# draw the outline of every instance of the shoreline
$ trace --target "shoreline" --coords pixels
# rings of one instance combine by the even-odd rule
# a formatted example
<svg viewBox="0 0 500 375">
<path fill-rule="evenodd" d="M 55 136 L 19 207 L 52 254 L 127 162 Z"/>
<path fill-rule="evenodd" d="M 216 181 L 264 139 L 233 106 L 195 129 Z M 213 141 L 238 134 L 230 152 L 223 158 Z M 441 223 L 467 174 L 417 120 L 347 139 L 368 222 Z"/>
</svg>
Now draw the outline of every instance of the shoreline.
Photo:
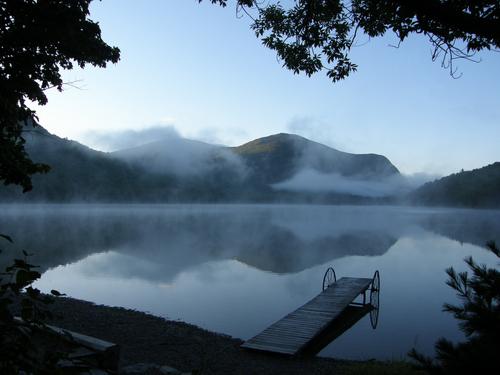
<svg viewBox="0 0 500 375">
<path fill-rule="evenodd" d="M 141 311 L 95 304 L 91 302 L 67 297 L 58 297 L 46 307 L 54 316 L 46 323 L 120 345 L 120 369 L 132 365 L 147 364 L 172 367 L 184 373 L 201 374 L 270 374 L 287 374 L 370 375 L 421 375 L 425 373 L 415 370 L 407 361 L 385 361 L 371 360 L 359 361 L 322 357 L 298 358 L 245 350 L 240 348 L 243 340 L 219 333 L 210 331 L 188 323 L 170 320 Z M 161 372 L 147 370 L 144 374 L 154 375 Z"/>
<path fill-rule="evenodd" d="M 58 297 L 47 307 L 55 316 L 46 323 L 53 325 L 114 343 L 120 345 L 120 367 L 141 363 L 149 363 L 173 367 L 183 372 L 193 372 L 205 374 L 334 374 L 345 373 L 340 367 L 357 362 L 323 357 L 303 358 L 296 358 L 249 351 L 239 348 L 243 340 L 208 330 L 180 321 L 174 321 L 139 311 L 103 305 L 97 305 L 91 302 L 65 297 Z"/>
</svg>

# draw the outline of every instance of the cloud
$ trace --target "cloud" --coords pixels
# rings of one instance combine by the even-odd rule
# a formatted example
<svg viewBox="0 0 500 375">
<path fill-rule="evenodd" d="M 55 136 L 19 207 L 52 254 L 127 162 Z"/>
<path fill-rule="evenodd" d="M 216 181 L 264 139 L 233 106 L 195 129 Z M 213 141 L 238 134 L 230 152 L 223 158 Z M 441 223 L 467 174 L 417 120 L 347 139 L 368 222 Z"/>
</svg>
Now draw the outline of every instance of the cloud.
<svg viewBox="0 0 500 375">
<path fill-rule="evenodd" d="M 287 129 L 292 132 L 303 133 L 316 134 L 321 124 L 317 120 L 312 117 L 308 116 L 295 116 L 289 121 L 287 125 Z"/>
<path fill-rule="evenodd" d="M 127 129 L 129 130 L 109 131 L 90 131 L 85 134 L 84 137 L 89 144 L 101 150 L 108 151 L 113 151 L 136 147 L 149 143 L 162 140 L 173 140 L 182 138 L 173 125 L 158 125 L 139 130 Z"/>
<path fill-rule="evenodd" d="M 368 197 L 383 197 L 401 194 L 408 192 L 418 186 L 430 180 L 430 176 L 422 175 L 424 174 L 410 176 L 400 175 L 395 175 L 376 180 L 359 177 L 349 177 L 343 176 L 337 173 L 322 173 L 310 168 L 304 168 L 288 180 L 272 186 L 278 190 L 284 190 L 317 193 L 327 193 L 331 192 Z"/>
<path fill-rule="evenodd" d="M 311 116 L 296 116 L 289 121 L 286 127 L 288 132 L 300 135 L 304 137 L 327 145 L 334 148 L 346 150 L 348 145 L 341 143 L 339 139 L 332 140 L 334 134 L 336 129 L 332 125 Z"/>
<path fill-rule="evenodd" d="M 245 139 L 248 138 L 248 133 L 243 129 L 226 128 L 212 127 L 206 127 L 197 129 L 187 133 L 187 136 L 192 139 L 217 145 L 232 145 L 230 146 L 238 145 L 244 142 Z"/>
<path fill-rule="evenodd" d="M 157 125 L 139 130 L 101 131 L 95 131 L 87 133 L 88 140 L 102 150 L 111 151 L 113 157 L 142 167 L 154 173 L 170 173 L 180 176 L 188 176 L 201 175 L 212 172 L 219 168 L 223 168 L 227 171 L 232 171 L 243 177 L 247 169 L 239 157 L 223 147 L 195 140 L 184 138 L 172 125 L 164 126 Z M 206 129 L 206 137 L 210 135 L 210 129 Z"/>
<path fill-rule="evenodd" d="M 443 175 L 439 174 L 426 173 L 420 172 L 421 173 L 407 174 L 403 175 L 403 176 L 407 181 L 409 185 L 413 188 L 417 188 L 422 185 L 426 183 L 437 179 L 443 177 Z"/>
</svg>

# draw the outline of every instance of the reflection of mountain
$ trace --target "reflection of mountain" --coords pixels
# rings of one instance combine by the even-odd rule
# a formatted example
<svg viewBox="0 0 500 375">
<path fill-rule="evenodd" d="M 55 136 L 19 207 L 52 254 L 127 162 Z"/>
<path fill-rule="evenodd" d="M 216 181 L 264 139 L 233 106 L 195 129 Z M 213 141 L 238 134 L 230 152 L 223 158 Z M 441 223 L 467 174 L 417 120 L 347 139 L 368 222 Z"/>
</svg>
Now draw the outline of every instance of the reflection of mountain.
<svg viewBox="0 0 500 375">
<path fill-rule="evenodd" d="M 354 227 L 352 232 L 343 234 L 337 237 L 329 236 L 309 241 L 304 241 L 289 231 L 276 231 L 262 243 L 251 243 L 249 247 L 245 248 L 237 258 L 240 261 L 256 268 L 277 273 L 295 273 L 343 256 L 362 255 L 382 255 L 398 240 L 386 233 L 381 233 L 365 231 L 356 231 Z"/>
<path fill-rule="evenodd" d="M 221 206 L 147 205 L 87 205 L 43 206 L 1 207 L 0 224 L 1 231 L 14 237 L 16 247 L 36 254 L 32 260 L 43 271 L 56 266 L 76 262 L 96 253 L 80 265 L 81 272 L 94 275 L 118 275 L 146 280 L 168 282 L 184 271 L 207 262 L 234 259 L 262 270 L 278 273 L 293 273 L 348 255 L 383 255 L 399 237 L 411 232 L 416 224 L 426 229 L 455 240 L 480 245 L 491 239 L 500 241 L 500 211 L 444 210 L 420 211 L 382 207 L 265 206 L 237 205 Z M 4 268 L 13 256 L 6 245 L 0 256 L 0 268 Z"/>
<path fill-rule="evenodd" d="M 92 257 L 84 272 L 109 274 L 118 273 L 131 277 L 167 282 L 186 269 L 214 260 L 236 259 L 263 270 L 279 273 L 297 272 L 345 255 L 382 255 L 396 240 L 393 234 L 386 233 L 370 226 L 377 223 L 366 222 L 357 226 L 336 228 L 335 222 L 331 223 L 329 233 L 313 233 L 308 237 L 280 225 L 272 214 L 280 209 L 254 209 L 242 206 L 234 207 L 189 208 L 184 206 L 127 207 L 123 206 L 100 208 L 96 206 L 58 207 L 45 206 L 47 210 L 7 209 L 0 218 L 0 228 L 15 239 L 17 247 L 36 253 L 33 262 L 41 266 L 42 271 L 63 264 L 73 263 L 95 253 L 110 252 L 99 256 Z M 11 257 L 7 251 L 0 255 L 2 265 L 6 265 Z M 295 212 L 297 221 L 301 213 Z"/>
<path fill-rule="evenodd" d="M 493 240 L 500 244 L 500 211 L 484 211 L 462 210 L 443 210 L 424 217 L 420 220 L 420 225 L 424 228 L 430 231 L 457 241 L 463 243 L 468 243 L 484 247 L 487 242 Z"/>
<path fill-rule="evenodd" d="M 120 246 L 133 239 L 134 234 L 125 227 L 123 220 L 117 221 L 117 216 L 111 211 L 106 215 L 101 215 L 89 209 L 75 208 L 75 206 L 64 208 L 60 208 L 44 206 L 37 207 L 29 206 L 17 208 L 9 208 L 5 206 L 0 217 L 0 227 L 3 233 L 8 233 L 14 240 L 14 248 L 18 250 L 22 249 L 34 254 L 32 262 L 40 266 L 42 271 L 55 266 L 73 263 L 95 252 L 106 251 Z M 9 263 L 12 257 L 19 256 L 20 252 L 6 249 L 0 256 L 0 265 L 2 269 Z"/>
</svg>

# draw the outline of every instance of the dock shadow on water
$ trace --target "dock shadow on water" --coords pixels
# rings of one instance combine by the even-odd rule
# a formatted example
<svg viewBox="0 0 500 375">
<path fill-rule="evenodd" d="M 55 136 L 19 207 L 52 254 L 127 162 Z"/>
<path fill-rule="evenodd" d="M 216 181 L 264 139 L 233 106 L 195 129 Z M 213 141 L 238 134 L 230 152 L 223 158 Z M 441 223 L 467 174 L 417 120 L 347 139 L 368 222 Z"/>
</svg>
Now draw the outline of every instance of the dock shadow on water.
<svg viewBox="0 0 500 375">
<path fill-rule="evenodd" d="M 368 277 L 378 268 L 383 276 L 383 291 L 380 296 L 383 309 L 377 330 L 371 330 L 369 317 L 365 317 L 323 350 L 321 355 L 358 359 L 376 358 L 387 359 L 402 358 L 412 346 L 431 355 L 436 338 L 442 336 L 457 340 L 462 338 L 455 321 L 440 310 L 444 301 L 455 302 L 455 296 L 445 284 L 445 268 L 453 266 L 458 270 L 464 269 L 463 258 L 472 254 L 479 262 L 491 264 L 495 261 L 481 246 L 488 240 L 500 240 L 500 211 L 492 211 L 382 207 L 256 205 L 28 205 L 22 206 L 1 206 L 0 226 L 15 239 L 18 247 L 35 253 L 34 261 L 44 273 L 37 286 L 43 290 L 58 289 L 73 297 L 104 304 L 129 307 L 173 319 L 179 319 L 244 339 L 249 339 L 320 293 L 324 271 L 331 264 L 340 276 Z M 1 253 L 0 266 L 7 265 L 13 254 Z"/>
</svg>

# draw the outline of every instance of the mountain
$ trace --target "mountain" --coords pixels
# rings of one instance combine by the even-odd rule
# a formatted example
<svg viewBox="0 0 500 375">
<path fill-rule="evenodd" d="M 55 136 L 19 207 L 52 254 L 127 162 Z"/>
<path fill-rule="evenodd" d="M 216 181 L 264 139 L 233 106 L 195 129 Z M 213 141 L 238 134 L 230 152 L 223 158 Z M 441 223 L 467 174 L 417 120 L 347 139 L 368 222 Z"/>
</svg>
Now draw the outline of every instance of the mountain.
<svg viewBox="0 0 500 375">
<path fill-rule="evenodd" d="M 135 147 L 121 150 L 110 153 L 112 157 L 126 162 L 130 164 L 134 164 L 154 172 L 163 173 L 167 171 L 174 174 L 183 175 L 197 173 L 209 167 L 209 163 L 212 156 L 220 147 L 198 141 L 186 139 L 176 136 L 172 136 L 167 138 Z"/>
<path fill-rule="evenodd" d="M 326 176 L 334 175 L 349 179 L 363 179 L 371 184 L 399 174 L 397 168 L 384 156 L 372 154 L 360 155 L 345 153 L 293 134 L 279 134 L 258 139 L 237 147 L 213 145 L 176 136 L 133 148 L 107 153 L 94 150 L 77 142 L 57 137 L 40 126 L 26 134 L 26 149 L 32 159 L 50 165 L 52 170 L 46 175 L 35 175 L 33 179 L 34 191 L 22 195 L 18 187 L 9 186 L 0 188 L 0 201 L 32 201 L 133 202 L 137 201 L 160 202 L 213 202 L 230 201 L 259 202 L 282 201 L 325 203 L 358 203 L 372 200 L 357 192 L 323 192 L 284 191 L 276 188 L 273 184 L 285 182 L 304 169 L 313 170 Z"/>
<path fill-rule="evenodd" d="M 404 178 L 390 161 L 382 155 L 346 153 L 296 135 L 283 133 L 257 139 L 236 147 L 213 145 L 176 136 L 133 148 L 107 153 L 94 150 L 77 142 L 61 138 L 39 126 L 25 134 L 27 151 L 33 160 L 51 165 L 49 174 L 33 176 L 34 191 L 24 194 L 15 186 L 0 186 L 0 202 L 22 201 L 77 202 L 289 202 L 312 203 L 399 203 L 389 197 L 396 195 Z M 500 207 L 500 161 L 482 168 L 458 173 L 427 183 L 406 195 L 404 202 L 413 204 L 467 207 Z M 328 189 L 318 189 L 323 183 Z"/>
<path fill-rule="evenodd" d="M 146 200 L 164 199 L 163 191 L 174 186 L 174 179 L 168 175 L 155 175 L 146 171 L 110 157 L 107 153 L 94 150 L 77 142 L 61 138 L 48 132 L 42 126 L 38 126 L 25 135 L 27 152 L 33 160 L 50 165 L 51 169 L 47 174 L 33 176 L 33 191 L 22 195 L 20 187 L 14 186 L 0 187 L 0 200 L 5 201 L 17 200 L 30 201 L 108 201 L 133 201 L 139 196 Z"/>
<path fill-rule="evenodd" d="M 469 171 L 462 171 L 425 184 L 408 195 L 409 201 L 415 204 L 466 207 L 500 207 L 500 161 L 487 166 Z"/>
<path fill-rule="evenodd" d="M 266 137 L 260 138 L 231 149 L 235 154 L 240 156 L 250 170 L 253 178 L 267 184 L 275 184 L 291 178 L 301 170 L 306 169 L 311 169 L 324 174 L 337 174 L 347 177 L 377 180 L 394 175 L 400 175 L 398 170 L 385 156 L 374 154 L 354 154 L 343 152 L 293 134 L 280 133 Z"/>
</svg>

